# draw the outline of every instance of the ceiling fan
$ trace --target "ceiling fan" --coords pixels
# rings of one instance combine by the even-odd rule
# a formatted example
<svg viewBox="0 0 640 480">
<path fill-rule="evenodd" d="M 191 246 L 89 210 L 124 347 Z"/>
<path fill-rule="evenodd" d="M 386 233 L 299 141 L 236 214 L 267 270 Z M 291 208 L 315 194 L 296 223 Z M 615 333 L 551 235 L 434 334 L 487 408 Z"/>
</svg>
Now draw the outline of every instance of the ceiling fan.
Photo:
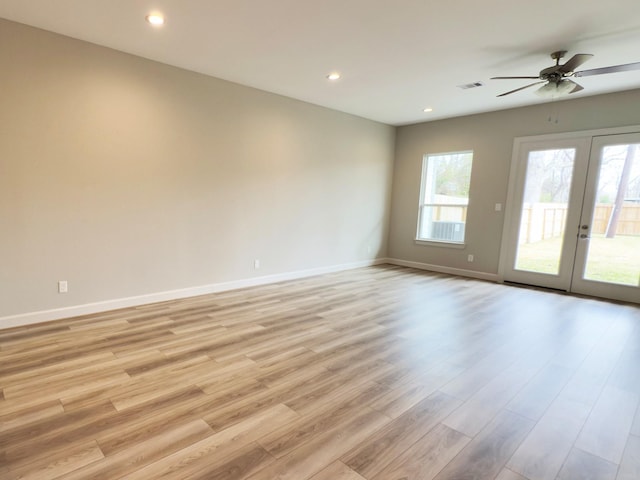
<svg viewBox="0 0 640 480">
<path fill-rule="evenodd" d="M 572 57 L 565 63 L 561 65 L 560 61 L 567 52 L 565 51 L 556 51 L 551 54 L 551 58 L 556 61 L 555 65 L 541 70 L 538 76 L 513 76 L 493 77 L 490 79 L 538 79 L 538 81 L 522 87 L 497 95 L 499 97 L 505 96 L 533 86 L 546 83 L 535 92 L 542 97 L 555 97 L 570 94 L 583 90 L 584 88 L 569 78 L 597 75 L 634 70 L 640 70 L 640 62 L 586 70 L 578 71 L 574 71 L 593 56 L 592 54 L 577 54 Z"/>
</svg>

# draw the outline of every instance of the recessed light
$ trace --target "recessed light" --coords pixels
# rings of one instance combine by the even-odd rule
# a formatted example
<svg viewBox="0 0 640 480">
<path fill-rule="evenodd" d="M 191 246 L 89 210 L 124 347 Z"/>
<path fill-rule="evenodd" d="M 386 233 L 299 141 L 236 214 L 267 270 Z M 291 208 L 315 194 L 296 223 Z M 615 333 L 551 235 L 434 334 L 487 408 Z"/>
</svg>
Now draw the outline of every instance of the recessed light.
<svg viewBox="0 0 640 480">
<path fill-rule="evenodd" d="M 427 107 L 428 108 L 424 108 L 423 111 L 423 112 L 428 113 L 433 111 L 433 108 Z"/>
<path fill-rule="evenodd" d="M 159 14 L 150 14 L 145 17 L 145 18 L 147 22 L 154 26 L 160 26 L 164 24 L 165 20 L 163 16 Z"/>
<path fill-rule="evenodd" d="M 333 72 L 329 74 L 326 77 L 328 80 L 335 81 L 341 78 L 341 75 L 337 72 Z"/>
</svg>

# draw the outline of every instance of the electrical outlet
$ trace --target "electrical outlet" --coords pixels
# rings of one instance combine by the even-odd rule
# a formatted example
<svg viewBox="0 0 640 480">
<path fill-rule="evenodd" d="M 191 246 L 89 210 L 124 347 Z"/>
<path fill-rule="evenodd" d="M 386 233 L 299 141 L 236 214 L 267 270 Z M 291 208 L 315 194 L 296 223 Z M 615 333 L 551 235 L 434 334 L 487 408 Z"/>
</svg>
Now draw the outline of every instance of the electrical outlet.
<svg viewBox="0 0 640 480">
<path fill-rule="evenodd" d="M 502 204 L 500 203 L 496 203 L 495 206 L 495 211 L 498 212 L 502 211 Z"/>
<path fill-rule="evenodd" d="M 256 269 L 256 270 L 260 268 L 260 261 L 259 259 L 255 259 L 254 262 L 254 269 Z"/>
<path fill-rule="evenodd" d="M 473 254 L 469 254 L 467 258 L 468 262 L 473 262 L 474 260 L 474 256 Z"/>
<path fill-rule="evenodd" d="M 58 293 L 67 293 L 68 291 L 68 282 L 66 281 L 59 281 L 58 284 Z"/>
</svg>

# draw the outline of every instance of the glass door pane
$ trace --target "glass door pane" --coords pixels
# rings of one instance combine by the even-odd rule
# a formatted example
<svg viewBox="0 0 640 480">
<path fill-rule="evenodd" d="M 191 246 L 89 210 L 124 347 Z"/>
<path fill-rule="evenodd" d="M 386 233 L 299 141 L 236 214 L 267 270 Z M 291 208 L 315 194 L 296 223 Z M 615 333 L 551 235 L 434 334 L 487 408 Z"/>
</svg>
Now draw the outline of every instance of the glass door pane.
<svg viewBox="0 0 640 480">
<path fill-rule="evenodd" d="M 599 136 L 593 139 L 579 229 L 574 270 L 570 287 L 573 292 L 619 300 L 640 303 L 640 133 Z"/>
<path fill-rule="evenodd" d="M 515 139 L 514 145 L 502 247 L 500 274 L 505 281 L 540 286 L 611 299 L 640 303 L 640 132 L 631 133 L 634 127 L 591 135 L 544 136 Z"/>
<path fill-rule="evenodd" d="M 505 281 L 532 285 L 568 291 L 571 285 L 577 243 L 576 242 L 589 160 L 590 137 L 578 136 L 545 136 L 515 140 L 509 184 L 503 241 L 503 249 L 500 272 Z"/>
<path fill-rule="evenodd" d="M 516 270 L 552 275 L 559 275 L 569 203 L 576 152 L 576 148 L 562 148 L 529 152 L 527 162 L 516 257 L 515 266 Z"/>
<path fill-rule="evenodd" d="M 591 222 L 583 279 L 600 282 L 640 287 L 640 144 L 605 145 L 601 151 L 595 200 Z"/>
</svg>

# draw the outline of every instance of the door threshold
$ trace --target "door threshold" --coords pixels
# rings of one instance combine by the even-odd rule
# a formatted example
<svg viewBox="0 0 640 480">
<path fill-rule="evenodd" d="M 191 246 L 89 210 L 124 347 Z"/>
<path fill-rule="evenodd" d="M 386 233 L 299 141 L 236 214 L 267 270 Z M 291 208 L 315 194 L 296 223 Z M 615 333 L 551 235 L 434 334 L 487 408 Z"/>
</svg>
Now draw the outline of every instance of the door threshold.
<svg viewBox="0 0 640 480">
<path fill-rule="evenodd" d="M 538 290 L 566 294 L 570 292 L 566 291 L 568 290 L 549 287 L 542 286 L 523 283 L 504 280 L 504 284 L 517 287 Z"/>
<path fill-rule="evenodd" d="M 574 297 L 622 305 L 627 305 L 633 307 L 639 307 L 638 303 L 614 299 L 592 295 L 583 294 L 561 289 L 540 286 L 523 283 L 504 280 L 503 283 L 506 285 L 521 288 L 552 293 L 562 294 Z"/>
</svg>

